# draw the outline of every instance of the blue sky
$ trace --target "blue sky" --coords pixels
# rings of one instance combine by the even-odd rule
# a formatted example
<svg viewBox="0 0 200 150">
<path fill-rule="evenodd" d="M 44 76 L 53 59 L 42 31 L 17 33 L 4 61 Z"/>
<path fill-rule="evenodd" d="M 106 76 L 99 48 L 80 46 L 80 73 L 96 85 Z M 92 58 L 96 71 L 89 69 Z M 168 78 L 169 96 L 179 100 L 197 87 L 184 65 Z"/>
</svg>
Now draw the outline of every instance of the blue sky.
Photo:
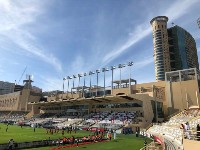
<svg viewBox="0 0 200 150">
<path fill-rule="evenodd" d="M 30 0 L 0 0 L 0 80 L 12 82 L 19 79 L 25 67 L 27 66 L 26 74 L 30 74 L 34 76 L 34 85 L 43 88 L 44 91 L 49 90 L 62 89 L 62 79 L 63 77 L 84 72 L 93 71 L 100 68 L 127 62 L 132 60 L 134 63 L 132 70 L 132 77 L 140 83 L 155 81 L 155 77 L 153 57 L 153 51 L 152 30 L 149 22 L 154 16 L 165 15 L 169 17 L 168 27 L 170 27 L 172 22 L 182 27 L 191 33 L 196 40 L 198 50 L 200 51 L 200 29 L 198 28 L 196 20 L 200 17 L 200 0 L 164 0 L 160 1 L 154 0 L 99 0 Z M 122 69 L 122 78 L 128 78 L 128 67 Z M 106 83 L 110 86 L 111 72 L 106 72 Z M 119 69 L 114 72 L 114 79 L 119 80 Z M 103 85 L 103 73 L 100 74 L 100 85 Z M 92 79 L 92 84 L 96 84 L 96 74 Z M 89 78 L 86 76 L 86 84 L 89 85 Z"/>
</svg>

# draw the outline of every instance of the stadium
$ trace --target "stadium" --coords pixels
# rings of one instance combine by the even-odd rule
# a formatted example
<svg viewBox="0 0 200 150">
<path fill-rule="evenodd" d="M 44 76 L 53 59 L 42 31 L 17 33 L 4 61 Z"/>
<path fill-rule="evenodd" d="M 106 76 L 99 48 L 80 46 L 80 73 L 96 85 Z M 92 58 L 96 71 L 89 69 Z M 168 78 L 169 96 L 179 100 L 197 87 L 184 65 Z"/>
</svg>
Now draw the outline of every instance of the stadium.
<svg viewBox="0 0 200 150">
<path fill-rule="evenodd" d="M 200 113 L 199 86 L 200 76 L 197 56 L 194 39 L 183 29 L 177 26 L 167 29 L 165 25 L 169 19 L 164 16 L 159 16 L 152 19 L 151 23 L 153 30 L 154 54 L 156 78 L 156 82 L 142 83 L 137 83 L 137 79 L 132 78 L 131 73 L 131 67 L 135 64 L 131 61 L 126 64 L 120 64 L 108 68 L 104 68 L 77 75 L 69 76 L 63 78 L 63 91 L 42 92 L 39 88 L 32 86 L 33 80 L 29 74 L 24 82 L 24 85 L 15 85 L 14 91 L 0 95 L 0 149 L 48 149 L 52 150 L 63 149 L 79 149 L 84 148 L 89 150 L 94 149 L 114 149 L 157 150 L 198 150 L 200 137 Z M 188 66 L 181 68 L 176 55 L 174 46 L 170 45 L 173 38 L 170 38 L 171 34 L 178 30 L 185 33 L 187 41 L 191 42 L 184 52 L 187 53 L 188 58 L 182 61 L 182 66 Z M 167 37 L 168 46 L 162 46 L 171 52 L 161 53 L 159 37 L 167 38 L 161 34 L 169 33 L 169 42 Z M 125 78 L 121 77 L 122 67 L 129 67 L 129 75 Z M 114 80 L 115 70 L 120 69 L 120 80 Z M 99 74 L 103 73 L 103 87 L 99 82 Z M 111 73 L 111 80 L 106 79 L 107 73 Z M 93 84 L 91 78 L 94 76 L 96 80 Z M 169 60 L 168 53 L 173 60 Z M 166 59 L 160 60 L 166 57 Z"/>
<path fill-rule="evenodd" d="M 168 149 L 183 149 L 184 143 L 189 144 L 198 139 L 196 127 L 199 122 L 199 90 L 198 81 L 199 75 L 196 69 L 179 70 L 166 73 L 166 81 L 154 82 L 141 84 L 137 84 L 137 81 L 133 79 L 123 79 L 116 81 L 112 81 L 112 88 L 106 87 L 88 87 L 86 86 L 72 87 L 70 91 L 46 97 L 41 102 L 39 94 L 31 90 L 31 80 L 26 80 L 26 83 L 22 91 L 3 95 L 0 96 L 1 118 L 1 122 L 12 124 L 16 124 L 19 126 L 29 126 L 35 129 L 39 128 L 64 130 L 66 132 L 73 129 L 87 132 L 88 130 L 94 132 L 98 131 L 107 132 L 116 132 L 116 134 L 128 134 L 137 133 L 148 138 L 154 138 L 157 142 L 152 142 L 145 148 L 160 147 Z M 191 140 L 184 139 L 184 133 L 180 126 L 188 121 L 191 129 L 190 138 Z M 45 130 L 43 134 L 47 134 Z"/>
</svg>

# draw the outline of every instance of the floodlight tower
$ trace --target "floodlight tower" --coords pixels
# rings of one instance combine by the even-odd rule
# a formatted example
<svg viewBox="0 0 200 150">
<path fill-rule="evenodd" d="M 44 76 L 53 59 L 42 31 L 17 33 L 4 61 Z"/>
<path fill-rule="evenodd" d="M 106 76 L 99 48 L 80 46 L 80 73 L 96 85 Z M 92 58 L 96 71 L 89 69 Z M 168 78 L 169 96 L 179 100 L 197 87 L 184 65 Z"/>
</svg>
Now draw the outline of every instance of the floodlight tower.
<svg viewBox="0 0 200 150">
<path fill-rule="evenodd" d="M 68 83 L 67 96 L 68 97 L 69 85 L 69 80 L 73 79 L 71 78 L 73 77 L 67 76 Z"/>
<path fill-rule="evenodd" d="M 102 68 L 102 72 L 104 72 L 104 97 L 106 95 L 105 92 L 105 72 L 110 70 L 107 68 Z"/>
<path fill-rule="evenodd" d="M 121 87 L 121 68 L 125 67 L 127 65 L 123 64 L 119 64 L 118 67 L 120 70 L 120 89 Z"/>
<path fill-rule="evenodd" d="M 65 76 L 63 79 L 63 87 L 62 98 L 62 102 L 63 100 L 64 88 L 64 83 L 67 78 Z"/>
<path fill-rule="evenodd" d="M 92 96 L 92 92 L 91 87 L 92 86 L 91 82 L 91 78 L 92 74 L 95 74 L 95 72 L 89 71 L 90 81 L 90 96 Z"/>
<path fill-rule="evenodd" d="M 82 74 L 78 74 L 79 81 L 78 82 L 78 88 L 80 85 L 80 79 L 83 75 Z"/>
<path fill-rule="evenodd" d="M 112 89 L 112 92 L 113 92 L 113 73 L 114 73 L 114 69 L 116 69 L 116 67 L 115 66 L 111 66 L 111 71 L 112 71 L 112 82 L 111 82 L 111 89 Z M 112 93 L 113 94 L 113 93 Z"/>
<path fill-rule="evenodd" d="M 131 61 L 127 63 L 129 64 L 128 65 L 130 69 L 129 78 L 129 94 L 131 94 L 131 66 L 133 66 L 133 62 Z"/>
<path fill-rule="evenodd" d="M 96 69 L 97 78 L 97 82 L 96 93 L 96 97 L 98 94 L 98 74 L 100 73 L 100 69 L 98 69 L 97 71 Z"/>
<path fill-rule="evenodd" d="M 73 89 L 74 87 L 74 79 L 78 77 L 75 75 L 73 75 Z"/>
<path fill-rule="evenodd" d="M 87 73 L 83 73 L 84 81 L 84 88 L 85 86 L 85 76 L 87 76 Z"/>
</svg>

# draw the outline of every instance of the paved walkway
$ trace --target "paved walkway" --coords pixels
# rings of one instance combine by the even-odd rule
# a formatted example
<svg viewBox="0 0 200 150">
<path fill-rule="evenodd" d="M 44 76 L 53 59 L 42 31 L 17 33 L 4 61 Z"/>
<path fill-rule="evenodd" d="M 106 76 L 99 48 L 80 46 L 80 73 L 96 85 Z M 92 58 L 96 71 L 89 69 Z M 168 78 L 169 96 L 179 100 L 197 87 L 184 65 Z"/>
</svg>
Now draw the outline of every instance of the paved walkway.
<svg viewBox="0 0 200 150">
<path fill-rule="evenodd" d="M 200 150 L 200 141 L 196 141 L 192 140 L 184 139 L 183 144 L 184 142 L 184 150 Z"/>
</svg>

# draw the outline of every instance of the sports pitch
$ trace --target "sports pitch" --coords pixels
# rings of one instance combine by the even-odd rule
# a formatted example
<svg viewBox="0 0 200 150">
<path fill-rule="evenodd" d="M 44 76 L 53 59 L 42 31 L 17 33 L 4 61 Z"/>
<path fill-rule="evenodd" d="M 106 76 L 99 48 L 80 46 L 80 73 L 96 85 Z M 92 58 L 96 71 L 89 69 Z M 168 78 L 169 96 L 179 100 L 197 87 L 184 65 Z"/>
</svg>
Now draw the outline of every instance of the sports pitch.
<svg viewBox="0 0 200 150">
<path fill-rule="evenodd" d="M 54 135 L 47 134 L 45 129 L 41 128 L 36 128 L 36 131 L 34 132 L 33 128 L 27 127 L 23 127 L 21 128 L 20 126 L 10 125 L 8 126 L 8 130 L 6 133 L 6 128 L 7 126 L 4 124 L 0 124 L 0 144 L 4 143 L 8 143 L 8 141 L 12 138 L 13 138 L 15 142 L 25 142 L 43 140 L 51 139 L 55 139 L 62 138 L 61 132 L 57 133 L 52 134 Z M 112 141 L 96 143 L 82 146 L 73 148 L 69 148 L 76 150 L 80 149 L 89 150 L 123 150 L 138 150 L 143 147 L 144 142 L 144 138 L 142 137 L 136 138 L 135 135 L 124 135 L 120 134 L 122 135 L 117 135 L 117 139 Z M 73 131 L 71 135 L 66 133 L 66 131 L 64 136 L 69 137 L 73 135 L 76 137 L 81 137 L 86 136 L 94 134 L 88 131 L 79 131 L 75 134 Z M 34 150 L 48 150 L 51 148 L 55 147 L 54 145 L 53 147 L 49 147 L 31 148 Z M 151 141 L 147 139 L 148 143 Z"/>
</svg>

